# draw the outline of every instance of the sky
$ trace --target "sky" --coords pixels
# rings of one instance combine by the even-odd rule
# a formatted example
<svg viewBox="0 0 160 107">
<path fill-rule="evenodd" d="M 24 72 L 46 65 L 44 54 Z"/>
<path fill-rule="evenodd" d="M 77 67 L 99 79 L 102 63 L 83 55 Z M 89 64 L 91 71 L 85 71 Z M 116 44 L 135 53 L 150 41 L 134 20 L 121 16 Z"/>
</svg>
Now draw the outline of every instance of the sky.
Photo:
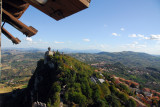
<svg viewBox="0 0 160 107">
<path fill-rule="evenodd" d="M 55 20 L 31 6 L 29 7 L 20 19 L 24 23 L 29 26 L 32 26 L 38 30 L 38 33 L 34 36 L 30 38 L 26 37 L 20 32 L 11 26 L 7 24 L 3 25 L 9 32 L 20 39 L 22 43 L 15 45 L 2 34 L 2 48 L 12 47 L 19 48 L 41 48 L 46 49 L 50 46 L 53 49 L 62 49 L 66 48 L 78 50 L 97 49 L 102 51 L 111 52 L 132 51 L 139 52 L 143 52 L 151 54 L 155 54 L 160 55 L 160 0 L 91 0 L 90 6 L 86 9 L 75 14 L 58 21 Z"/>
</svg>

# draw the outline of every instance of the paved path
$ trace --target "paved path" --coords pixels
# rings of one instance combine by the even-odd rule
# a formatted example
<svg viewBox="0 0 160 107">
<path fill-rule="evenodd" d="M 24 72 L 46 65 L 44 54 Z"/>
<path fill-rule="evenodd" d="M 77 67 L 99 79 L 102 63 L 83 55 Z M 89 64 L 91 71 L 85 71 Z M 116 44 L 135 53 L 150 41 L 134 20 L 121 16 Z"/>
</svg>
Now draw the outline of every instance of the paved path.
<svg viewBox="0 0 160 107">
<path fill-rule="evenodd" d="M 146 105 L 137 99 L 131 96 L 129 96 L 130 98 L 136 101 L 137 104 L 138 102 L 138 107 L 148 107 Z"/>
</svg>

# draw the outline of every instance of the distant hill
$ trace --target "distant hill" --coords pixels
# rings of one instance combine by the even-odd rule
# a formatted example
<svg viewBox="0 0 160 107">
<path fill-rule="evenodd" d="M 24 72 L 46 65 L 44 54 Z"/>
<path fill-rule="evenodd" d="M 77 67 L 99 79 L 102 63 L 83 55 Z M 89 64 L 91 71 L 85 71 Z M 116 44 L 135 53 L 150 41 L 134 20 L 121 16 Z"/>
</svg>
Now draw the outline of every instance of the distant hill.
<svg viewBox="0 0 160 107">
<path fill-rule="evenodd" d="M 108 52 L 102 52 L 95 54 L 87 54 L 83 53 L 75 54 L 70 54 L 70 56 L 72 56 L 81 61 L 89 63 L 95 63 L 105 61 L 103 62 L 114 64 L 112 63 L 120 62 L 126 66 L 131 67 L 152 67 L 160 70 L 160 57 L 151 55 L 150 54 L 135 52 L 127 51 L 123 51 L 125 52 L 112 52 L 114 53 Z"/>
<path fill-rule="evenodd" d="M 2 66 L 2 75 L 1 77 L 3 80 L 10 79 L 14 78 L 14 76 L 25 76 L 32 75 L 32 73 L 35 69 L 36 68 L 36 64 L 39 59 L 44 57 L 44 52 L 28 51 L 19 50 L 15 50 L 11 49 L 13 50 L 4 50 L 3 49 L 1 58 Z"/>
<path fill-rule="evenodd" d="M 155 71 L 160 71 L 160 57 L 151 55 L 144 53 L 140 53 L 134 52 L 128 51 L 130 52 L 124 51 L 126 52 L 116 52 L 112 53 L 108 52 L 92 53 L 73 53 L 68 55 L 72 56 L 77 59 L 86 63 L 90 63 L 88 64 L 94 63 L 101 62 L 103 61 L 108 64 L 113 64 L 117 62 L 119 62 L 126 66 L 131 68 L 134 67 L 146 68 L 146 67 L 150 69 L 154 68 L 158 70 Z M 44 52 L 46 51 L 34 50 L 34 49 L 29 51 L 29 50 L 10 49 L 4 49 L 6 50 L 2 50 L 2 78 L 6 78 L 14 76 L 31 75 L 31 73 L 35 70 L 36 62 L 40 59 L 44 57 Z"/>
<path fill-rule="evenodd" d="M 54 51 L 58 51 L 57 50 L 60 52 L 69 53 L 98 53 L 102 51 L 95 49 L 78 50 L 74 49 L 65 48 L 63 49 L 54 49 Z M 10 51 L 14 50 L 26 52 L 43 52 L 47 51 L 47 49 L 33 48 L 2 48 L 2 51 Z"/>
<path fill-rule="evenodd" d="M 90 49 L 82 50 L 78 50 L 66 48 L 67 49 L 62 49 L 58 50 L 61 52 L 68 53 L 98 53 L 102 51 L 95 49 Z"/>
</svg>

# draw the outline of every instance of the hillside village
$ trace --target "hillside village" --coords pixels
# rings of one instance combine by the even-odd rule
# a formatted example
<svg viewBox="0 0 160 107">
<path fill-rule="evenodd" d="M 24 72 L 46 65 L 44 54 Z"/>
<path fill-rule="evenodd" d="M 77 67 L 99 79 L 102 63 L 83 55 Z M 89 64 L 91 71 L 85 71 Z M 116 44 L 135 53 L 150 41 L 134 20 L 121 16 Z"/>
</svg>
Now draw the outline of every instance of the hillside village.
<svg viewBox="0 0 160 107">
<path fill-rule="evenodd" d="M 104 61 L 103 61 L 99 63 L 95 63 L 89 64 L 92 66 L 97 68 L 97 71 L 101 72 L 105 72 L 111 75 L 115 75 L 119 77 L 126 78 L 124 79 L 132 80 L 136 82 L 141 84 L 141 86 L 150 88 L 151 89 L 158 91 L 160 91 L 160 81 L 159 77 L 160 75 L 160 71 L 154 68 L 149 67 L 143 68 L 145 67 L 128 67 L 123 64 L 119 62 L 117 62 L 113 64 L 109 64 Z"/>
<path fill-rule="evenodd" d="M 125 78 L 116 77 L 115 75 L 111 75 L 113 76 L 111 77 L 115 79 L 115 83 L 118 85 L 121 84 L 125 84 L 128 88 L 129 86 L 130 90 L 136 95 L 134 97 L 140 101 L 148 105 L 152 106 L 154 104 L 155 106 L 155 103 L 160 101 L 160 93 L 154 90 L 152 90 L 148 88 L 143 88 L 141 89 L 139 84 L 133 81 L 124 79 Z"/>
<path fill-rule="evenodd" d="M 133 97 L 131 94 L 130 98 L 134 99 L 136 102 L 138 106 L 142 107 L 146 107 L 146 105 L 152 106 L 158 104 L 156 103 L 160 102 L 160 93 L 154 90 L 148 89 L 150 88 L 142 88 L 141 89 L 140 84 L 130 80 L 127 80 L 123 78 L 118 77 L 114 75 L 112 75 L 109 77 L 114 79 L 114 83 L 117 85 L 124 84 L 126 86 L 132 91 L 133 95 Z M 103 77 L 100 77 L 104 79 L 99 79 L 95 77 L 91 77 L 91 81 L 95 83 L 95 84 L 99 83 L 108 82 L 106 83 L 111 83 L 111 81 L 105 80 L 105 78 L 102 73 L 99 74 Z M 95 70 L 95 72 L 98 72 L 98 70 Z"/>
<path fill-rule="evenodd" d="M 160 102 L 160 93 L 154 90 L 148 88 L 144 88 L 140 87 L 140 84 L 131 80 L 127 80 L 123 78 L 118 77 L 114 75 L 112 75 L 109 77 L 114 79 L 114 82 L 117 86 L 118 85 L 122 84 L 126 86 L 132 91 L 133 95 L 133 96 L 131 95 L 130 97 L 134 99 L 136 102 L 138 106 L 142 107 L 146 107 L 146 105 L 153 106 L 153 105 L 157 105 L 158 102 Z M 95 77 L 91 77 L 91 80 L 96 83 L 99 82 L 97 83 L 102 83 L 106 81 L 107 83 L 111 83 L 111 81 L 105 80 L 105 78 L 101 72 L 105 70 L 106 72 L 106 69 L 102 68 L 104 69 L 99 69 L 94 71 L 96 72 L 100 72 L 100 76 L 101 75 L 103 79 L 98 79 Z M 105 65 L 105 64 L 103 61 L 102 63 L 92 64 L 92 66 L 101 66 L 101 67 Z M 111 69 L 110 68 L 108 72 L 113 70 Z"/>
</svg>

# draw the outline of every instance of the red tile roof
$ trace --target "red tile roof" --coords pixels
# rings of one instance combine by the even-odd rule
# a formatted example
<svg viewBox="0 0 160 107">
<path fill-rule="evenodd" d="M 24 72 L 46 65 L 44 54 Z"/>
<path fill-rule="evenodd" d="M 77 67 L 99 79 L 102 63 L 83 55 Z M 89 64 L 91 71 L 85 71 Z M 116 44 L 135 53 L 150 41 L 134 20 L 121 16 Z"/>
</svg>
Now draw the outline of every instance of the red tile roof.
<svg viewBox="0 0 160 107">
<path fill-rule="evenodd" d="M 148 88 L 143 88 L 143 91 L 146 92 L 150 92 L 150 89 Z"/>
</svg>

